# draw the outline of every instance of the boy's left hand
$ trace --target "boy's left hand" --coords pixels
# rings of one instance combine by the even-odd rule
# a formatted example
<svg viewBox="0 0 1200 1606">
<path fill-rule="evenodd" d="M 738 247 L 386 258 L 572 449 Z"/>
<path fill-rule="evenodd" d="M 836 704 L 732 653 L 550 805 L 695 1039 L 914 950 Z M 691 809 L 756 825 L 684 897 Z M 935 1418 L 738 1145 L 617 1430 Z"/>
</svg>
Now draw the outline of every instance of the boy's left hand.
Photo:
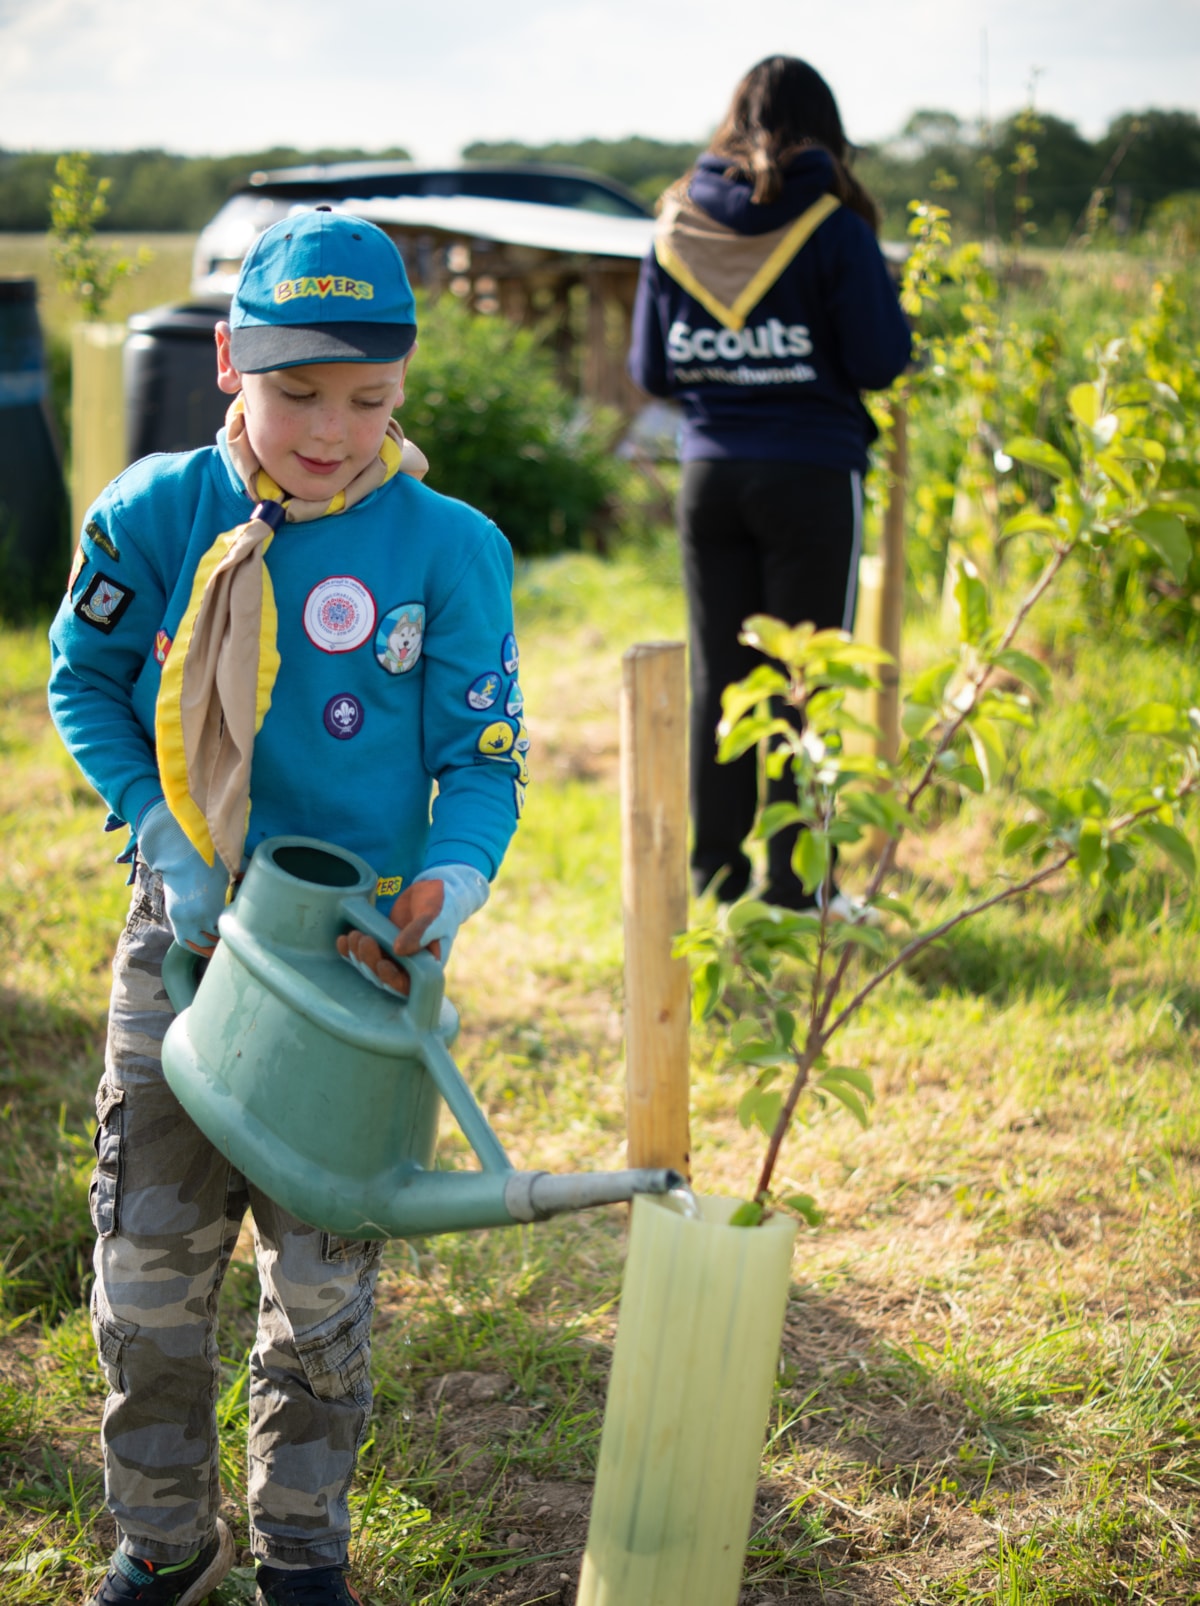
<svg viewBox="0 0 1200 1606">
<path fill-rule="evenodd" d="M 397 930 L 392 953 L 408 957 L 427 947 L 438 959 L 447 958 L 460 925 L 486 903 L 489 890 L 487 879 L 474 867 L 448 863 L 420 873 L 396 898 L 389 915 Z M 364 933 L 353 931 L 337 938 L 338 951 L 377 984 L 407 997 L 410 989 L 408 974 L 384 952 L 377 941 Z"/>
</svg>

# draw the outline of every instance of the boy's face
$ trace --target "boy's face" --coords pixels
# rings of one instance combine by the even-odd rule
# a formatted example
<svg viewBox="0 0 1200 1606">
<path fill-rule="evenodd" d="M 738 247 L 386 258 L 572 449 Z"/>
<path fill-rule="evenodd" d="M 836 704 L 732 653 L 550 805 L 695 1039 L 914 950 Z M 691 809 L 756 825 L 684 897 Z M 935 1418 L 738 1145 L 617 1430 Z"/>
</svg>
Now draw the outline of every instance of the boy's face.
<svg viewBox="0 0 1200 1606">
<path fill-rule="evenodd" d="M 332 362 L 310 364 L 258 374 L 241 374 L 229 360 L 229 324 L 219 323 L 216 332 L 219 388 L 230 395 L 242 390 L 249 441 L 263 469 L 289 494 L 301 500 L 326 501 L 345 488 L 378 454 L 393 410 L 404 402 L 404 380 L 411 352 L 404 359 L 389 363 Z"/>
</svg>

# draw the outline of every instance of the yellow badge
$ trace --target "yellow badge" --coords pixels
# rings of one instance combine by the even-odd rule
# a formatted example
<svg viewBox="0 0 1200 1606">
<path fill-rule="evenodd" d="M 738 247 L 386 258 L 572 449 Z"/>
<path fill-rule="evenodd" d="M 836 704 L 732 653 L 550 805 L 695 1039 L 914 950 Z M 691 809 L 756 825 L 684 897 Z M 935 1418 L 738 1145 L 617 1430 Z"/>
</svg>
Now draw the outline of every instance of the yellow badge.
<svg viewBox="0 0 1200 1606">
<path fill-rule="evenodd" d="M 477 748 L 479 752 L 489 757 L 498 758 L 507 756 L 514 746 L 514 730 L 506 721 L 495 721 L 487 726 L 478 737 Z"/>
<path fill-rule="evenodd" d="M 403 877 L 399 876 L 380 877 L 377 882 L 376 893 L 377 897 L 392 897 L 398 895 L 403 885 Z"/>
</svg>

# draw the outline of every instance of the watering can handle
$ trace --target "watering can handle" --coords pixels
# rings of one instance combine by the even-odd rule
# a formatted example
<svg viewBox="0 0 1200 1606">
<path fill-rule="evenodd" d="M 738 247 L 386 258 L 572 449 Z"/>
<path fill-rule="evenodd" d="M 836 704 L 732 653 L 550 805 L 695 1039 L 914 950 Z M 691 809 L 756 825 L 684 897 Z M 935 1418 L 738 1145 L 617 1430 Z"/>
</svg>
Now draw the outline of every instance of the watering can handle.
<svg viewBox="0 0 1200 1606">
<path fill-rule="evenodd" d="M 341 907 L 343 918 L 357 929 L 376 940 L 385 953 L 409 975 L 410 991 L 407 1004 L 412 1024 L 417 1031 L 434 1031 L 439 1021 L 444 989 L 443 965 L 427 949 L 410 956 L 395 955 L 393 946 L 398 930 L 390 920 L 360 896 L 345 899 Z"/>
<path fill-rule="evenodd" d="M 189 1007 L 194 1000 L 207 963 L 206 958 L 178 942 L 172 942 L 163 960 L 162 971 L 163 984 L 176 1015 Z"/>
</svg>

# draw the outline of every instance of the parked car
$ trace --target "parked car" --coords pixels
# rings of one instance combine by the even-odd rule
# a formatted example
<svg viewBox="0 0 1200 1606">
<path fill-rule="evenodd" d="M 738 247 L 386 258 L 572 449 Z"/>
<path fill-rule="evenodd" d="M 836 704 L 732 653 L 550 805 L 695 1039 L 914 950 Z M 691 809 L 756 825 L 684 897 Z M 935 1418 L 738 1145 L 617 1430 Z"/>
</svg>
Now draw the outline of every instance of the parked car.
<svg viewBox="0 0 1200 1606">
<path fill-rule="evenodd" d="M 586 170 L 539 164 L 510 165 L 482 163 L 426 167 L 410 163 L 366 162 L 304 166 L 256 172 L 220 209 L 198 236 L 193 263 L 192 292 L 199 297 L 231 295 L 244 254 L 258 234 L 299 206 L 411 196 L 462 196 L 529 203 L 622 218 L 648 219 L 649 209 L 626 187 Z"/>
</svg>

